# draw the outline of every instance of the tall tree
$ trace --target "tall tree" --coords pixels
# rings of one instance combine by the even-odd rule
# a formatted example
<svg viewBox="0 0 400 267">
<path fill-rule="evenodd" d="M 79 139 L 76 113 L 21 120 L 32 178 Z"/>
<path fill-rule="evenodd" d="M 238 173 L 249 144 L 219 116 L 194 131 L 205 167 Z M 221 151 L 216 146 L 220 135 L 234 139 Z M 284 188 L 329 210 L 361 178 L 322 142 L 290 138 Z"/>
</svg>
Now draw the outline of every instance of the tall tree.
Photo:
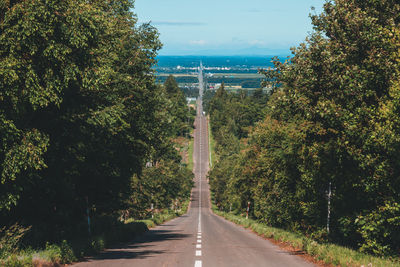
<svg viewBox="0 0 400 267">
<path fill-rule="evenodd" d="M 267 104 L 264 121 L 256 125 L 250 136 L 248 145 L 241 156 L 244 160 L 232 161 L 234 165 L 242 164 L 235 176 L 228 173 L 225 178 L 226 190 L 244 179 L 251 188 L 251 197 L 254 201 L 254 216 L 273 225 L 307 233 L 318 239 L 328 239 L 356 247 L 368 252 L 383 255 L 397 255 L 399 250 L 398 219 L 400 215 L 398 208 L 400 202 L 399 163 L 400 130 L 399 123 L 399 92 L 400 4 L 394 0 L 373 1 L 347 0 L 326 1 L 322 14 L 311 17 L 315 31 L 303 44 L 293 50 L 293 56 L 285 63 L 276 60 L 274 69 L 265 73 L 268 81 L 272 82 L 273 93 Z M 227 199 L 239 196 L 243 199 L 248 198 L 248 190 L 232 190 Z M 219 128 L 226 127 L 230 122 L 224 122 Z"/>
<path fill-rule="evenodd" d="M 173 129 L 173 134 L 183 135 L 189 131 L 188 125 L 188 121 L 190 117 L 190 110 L 188 109 L 185 96 L 183 92 L 180 88 L 173 75 L 169 75 L 164 84 L 165 92 L 166 90 L 166 96 L 168 100 L 168 105 L 170 106 L 169 111 L 171 115 L 171 122 L 173 122 L 172 131 Z"/>
<path fill-rule="evenodd" d="M 58 239 L 68 231 L 67 225 L 72 226 L 84 221 L 87 207 L 98 214 L 112 214 L 124 207 L 126 199 L 131 195 L 130 186 L 132 176 L 140 174 L 143 167 L 159 144 L 166 141 L 164 130 L 159 128 L 157 121 L 165 119 L 156 107 L 162 106 L 163 100 L 158 94 L 151 68 L 154 63 L 157 50 L 161 47 L 156 30 L 148 24 L 136 26 L 137 18 L 130 12 L 132 1 L 22 1 L 2 1 L 0 8 L 0 134 L 1 143 L 0 152 L 0 206 L 2 221 L 18 220 L 25 224 L 34 225 L 33 231 L 47 232 L 49 238 Z"/>
</svg>

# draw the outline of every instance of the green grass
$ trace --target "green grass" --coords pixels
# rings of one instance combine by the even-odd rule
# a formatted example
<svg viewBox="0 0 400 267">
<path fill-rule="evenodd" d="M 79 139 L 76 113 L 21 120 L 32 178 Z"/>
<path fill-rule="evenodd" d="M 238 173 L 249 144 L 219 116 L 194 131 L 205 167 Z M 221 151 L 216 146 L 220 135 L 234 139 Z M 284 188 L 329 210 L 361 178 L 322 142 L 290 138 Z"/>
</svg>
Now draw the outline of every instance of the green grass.
<svg viewBox="0 0 400 267">
<path fill-rule="evenodd" d="M 400 266 L 400 261 L 376 257 L 366 254 L 364 254 L 355 250 L 333 244 L 321 244 L 314 241 L 301 234 L 286 231 L 282 229 L 271 227 L 263 223 L 230 213 L 218 211 L 215 205 L 213 203 L 213 209 L 214 213 L 228 220 L 244 227 L 252 229 L 256 233 L 267 238 L 271 238 L 279 242 L 289 244 L 296 249 L 303 251 L 311 256 L 318 261 L 322 261 L 327 264 L 331 264 L 335 266 L 364 266 L 383 267 Z"/>
<path fill-rule="evenodd" d="M 45 248 L 41 250 L 28 249 L 16 251 L 0 259 L 0 266 L 10 267 L 29 266 L 59 266 L 63 264 L 70 263 L 86 256 L 97 254 L 108 246 L 120 242 L 127 242 L 131 240 L 135 237 L 144 233 L 149 229 L 186 213 L 189 205 L 189 199 L 182 203 L 181 209 L 177 211 L 169 210 L 164 210 L 159 213 L 154 214 L 154 218 L 140 220 L 128 219 L 126 222 L 117 224 L 119 226 L 112 229 L 108 229 L 108 231 L 88 239 L 73 240 L 72 242 L 63 241 L 59 244 L 47 244 Z"/>
<path fill-rule="evenodd" d="M 189 206 L 190 201 L 189 199 L 182 203 L 182 207 L 179 210 L 175 211 L 169 210 L 171 209 L 161 211 L 161 212 L 154 214 L 154 218 L 150 218 L 141 220 L 128 219 L 127 222 L 141 222 L 145 224 L 148 228 L 153 228 L 158 225 L 162 224 L 165 222 L 180 216 L 184 215 L 187 211 Z"/>
<path fill-rule="evenodd" d="M 208 124 L 208 128 L 209 146 L 209 152 L 211 157 L 210 162 L 210 167 L 212 168 L 215 164 L 216 160 L 215 147 L 215 142 L 213 138 L 209 121 L 209 119 L 207 120 Z"/>
<path fill-rule="evenodd" d="M 10 255 L 6 258 L 0 259 L 0 266 L 34 266 L 42 264 L 46 266 L 56 266 L 67 263 L 77 260 L 77 258 L 74 254 L 72 247 L 65 240 L 58 244 L 51 245 L 47 244 L 45 249 L 41 250 L 34 250 L 29 248 L 24 250 L 19 251 Z"/>
<path fill-rule="evenodd" d="M 187 166 L 193 173 L 193 165 L 194 167 L 193 160 L 194 143 L 194 139 L 195 138 L 191 137 L 189 142 L 188 151 L 188 162 Z M 193 132 L 192 130 L 190 136 L 192 136 L 192 132 Z"/>
</svg>

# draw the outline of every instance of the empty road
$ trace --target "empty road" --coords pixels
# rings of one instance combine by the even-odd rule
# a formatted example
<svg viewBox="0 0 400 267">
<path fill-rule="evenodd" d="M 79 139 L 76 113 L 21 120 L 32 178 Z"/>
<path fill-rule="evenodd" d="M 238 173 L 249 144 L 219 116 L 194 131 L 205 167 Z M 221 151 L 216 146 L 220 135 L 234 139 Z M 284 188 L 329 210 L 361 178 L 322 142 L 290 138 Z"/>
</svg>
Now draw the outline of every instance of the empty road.
<svg viewBox="0 0 400 267">
<path fill-rule="evenodd" d="M 299 267 L 314 266 L 301 258 L 281 250 L 271 243 L 247 230 L 233 224 L 212 213 L 210 209 L 209 188 L 206 178 L 209 164 L 208 139 L 207 119 L 203 116 L 200 96 L 197 103 L 198 107 L 194 135 L 195 139 L 194 156 L 195 187 L 192 192 L 192 199 L 188 214 L 170 221 L 151 230 L 142 236 L 132 241 L 132 243 L 107 250 L 96 257 L 74 265 L 78 267 L 89 266 L 136 266 L 145 267 L 168 266 L 200 267 L 239 266 L 268 266 Z"/>
</svg>

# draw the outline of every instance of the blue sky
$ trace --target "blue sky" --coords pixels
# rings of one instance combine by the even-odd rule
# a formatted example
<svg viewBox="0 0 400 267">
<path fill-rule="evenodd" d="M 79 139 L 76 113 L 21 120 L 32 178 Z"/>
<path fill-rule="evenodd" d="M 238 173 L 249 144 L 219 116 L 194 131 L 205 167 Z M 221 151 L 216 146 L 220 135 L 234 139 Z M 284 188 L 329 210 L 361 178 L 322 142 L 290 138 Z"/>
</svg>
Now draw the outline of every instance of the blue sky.
<svg viewBox="0 0 400 267">
<path fill-rule="evenodd" d="M 150 22 L 160 31 L 160 38 L 164 46 L 160 53 L 162 55 L 281 55 L 290 53 L 289 48 L 298 45 L 312 30 L 311 21 L 308 15 L 315 12 L 320 13 L 325 0 L 187 0 L 136 0 L 134 12 L 138 15 L 139 22 Z M 310 10 L 313 5 L 317 11 Z"/>
</svg>

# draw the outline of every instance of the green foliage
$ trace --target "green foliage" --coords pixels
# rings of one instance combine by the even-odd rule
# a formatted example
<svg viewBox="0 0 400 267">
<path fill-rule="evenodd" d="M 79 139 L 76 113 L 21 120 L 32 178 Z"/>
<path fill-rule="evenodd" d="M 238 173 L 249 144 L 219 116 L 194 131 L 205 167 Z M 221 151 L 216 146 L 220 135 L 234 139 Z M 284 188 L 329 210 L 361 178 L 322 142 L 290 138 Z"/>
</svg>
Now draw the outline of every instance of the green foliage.
<svg viewBox="0 0 400 267">
<path fill-rule="evenodd" d="M 272 239 L 285 245 L 285 246 L 289 245 L 297 250 L 301 250 L 312 256 L 315 259 L 322 262 L 336 266 L 368 266 L 368 265 L 384 267 L 389 266 L 399 266 L 400 263 L 398 259 L 384 259 L 380 257 L 376 257 L 353 250 L 346 247 L 333 244 L 316 242 L 316 241 L 302 234 L 284 230 L 283 228 L 272 227 L 267 224 L 251 219 L 246 219 L 245 217 L 225 212 L 219 211 L 214 204 L 213 206 L 213 210 L 216 214 L 225 218 L 226 219 L 244 227 L 249 228 L 254 232 L 264 237 Z"/>
<path fill-rule="evenodd" d="M 152 210 L 150 209 L 152 203 L 154 209 L 167 209 L 172 206 L 179 208 L 185 200 L 189 198 L 191 190 L 193 186 L 193 175 L 192 171 L 173 162 L 169 161 L 160 161 L 155 166 L 145 168 L 141 176 L 132 178 L 133 193 L 130 199 L 130 206 L 129 211 L 131 215 L 137 218 L 146 218 Z"/>
<path fill-rule="evenodd" d="M 186 98 L 183 92 L 179 87 L 173 75 L 169 75 L 165 82 L 164 86 L 166 93 L 166 97 L 168 102 L 166 105 L 170 108 L 168 108 L 170 119 L 169 117 L 169 122 L 171 125 L 172 135 L 179 135 L 183 136 L 190 131 L 190 126 L 193 125 L 194 120 L 186 104 Z"/>
<path fill-rule="evenodd" d="M 397 203 L 386 202 L 384 206 L 382 206 L 368 214 L 358 216 L 356 223 L 359 227 L 359 231 L 363 238 L 363 242 L 361 244 L 360 250 L 366 252 L 381 255 L 395 255 L 399 248 L 400 233 L 398 230 L 400 226 L 400 205 Z"/>
<path fill-rule="evenodd" d="M 188 161 L 187 168 L 193 172 L 193 168 L 194 164 L 193 160 L 194 146 L 194 139 L 191 138 L 188 145 L 187 153 L 188 157 Z"/>
<path fill-rule="evenodd" d="M 328 187 L 328 182 L 333 182 L 332 216 L 330 237 L 354 246 L 360 241 L 354 222 L 360 212 L 366 210 L 373 211 L 387 199 L 396 200 L 400 189 L 395 181 L 398 177 L 395 147 L 399 145 L 397 119 L 391 114 L 398 104 L 395 96 L 398 89 L 394 82 L 398 80 L 398 39 L 394 25 L 390 21 L 396 17 L 390 10 L 393 6 L 400 7 L 390 1 L 381 1 L 379 5 L 357 1 L 336 1 L 325 4 L 325 12 L 312 18 L 316 31 L 305 43 L 293 51 L 294 55 L 290 63 L 284 64 L 276 62 L 275 78 L 283 85 L 277 89 L 269 104 L 271 117 L 279 122 L 279 127 L 273 128 L 266 125 L 266 135 L 271 128 L 274 134 L 286 128 L 285 132 L 289 133 L 291 128 L 295 129 L 292 136 L 271 142 L 265 142 L 263 146 L 277 145 L 280 155 L 290 159 L 289 163 L 294 165 L 283 164 L 284 176 L 273 170 L 271 180 L 274 188 L 288 177 L 293 186 L 291 190 L 284 190 L 293 204 L 297 203 L 298 217 L 289 217 L 284 220 L 286 224 L 296 222 L 305 230 L 311 226 L 315 232 L 326 224 L 326 199 L 324 195 Z M 279 159 L 272 153 L 274 149 L 268 149 L 269 159 Z M 275 206 L 274 210 L 289 210 L 283 206 Z"/>
<path fill-rule="evenodd" d="M 293 56 L 285 63 L 275 59 L 275 68 L 263 72 L 273 91 L 263 112 L 263 121 L 258 123 L 249 131 L 245 131 L 253 122 L 244 116 L 233 116 L 235 109 L 223 109 L 233 101 L 221 88 L 208 104 L 212 128 L 217 144 L 216 151 L 222 158 L 210 175 L 217 203 L 225 208 L 236 201 L 241 203 L 237 211 L 243 212 L 246 207 L 242 202 L 251 201 L 251 215 L 271 225 L 301 232 L 320 241 L 332 241 L 379 255 L 398 256 L 400 239 L 396 233 L 400 188 L 399 177 L 400 121 L 398 116 L 400 108 L 400 61 L 399 2 L 391 0 L 378 1 L 339 0 L 327 1 L 322 14 L 311 16 L 315 31 L 298 47 L 293 49 Z M 331 184 L 329 230 L 327 229 L 328 193 Z"/>
<path fill-rule="evenodd" d="M 65 239 L 64 239 L 60 245 L 54 245 L 46 244 L 45 252 L 43 253 L 47 256 L 46 257 L 45 259 L 53 263 L 59 263 L 63 264 L 71 262 L 75 260 L 76 260 L 72 249 Z"/>
<path fill-rule="evenodd" d="M 10 227 L 4 227 L 0 229 L 0 258 L 5 258 L 11 255 L 16 252 L 19 248 L 21 241 L 24 236 L 30 229 L 30 227 L 26 228 L 23 227 L 17 224 L 15 224 Z"/>
<path fill-rule="evenodd" d="M 238 139 L 247 137 L 249 130 L 249 128 L 262 118 L 264 105 L 266 104 L 267 98 L 265 94 L 261 91 L 256 91 L 255 96 L 249 96 L 243 91 L 241 91 L 237 94 L 227 93 L 223 83 L 216 92 L 214 97 L 211 95 L 205 96 L 205 109 L 210 116 L 210 123 L 211 129 L 217 144 L 216 149 L 218 153 L 222 152 L 221 149 L 227 145 L 233 146 L 229 149 L 225 150 L 233 152 L 238 148 Z"/>
<path fill-rule="evenodd" d="M 256 122 L 262 118 L 266 101 L 268 96 L 258 89 L 252 96 L 249 96 L 242 91 L 237 94 L 227 93 L 223 83 L 220 88 L 215 93 L 215 95 L 206 93 L 204 97 L 205 108 L 210 117 L 210 127 L 218 160 L 213 167 L 209 174 L 210 182 L 210 187 L 214 194 L 216 203 L 219 208 L 225 210 L 233 209 L 239 210 L 247 207 L 247 202 L 252 200 L 251 189 L 254 181 L 247 176 L 242 176 L 243 169 L 242 166 L 246 164 L 246 159 L 239 155 L 243 146 L 239 140 L 247 137 L 251 128 Z"/>
<path fill-rule="evenodd" d="M 58 244 L 49 244 L 48 242 L 43 250 L 34 250 L 29 248 L 24 250 L 13 250 L 9 253 L 0 257 L 0 266 L 35 266 L 48 265 L 50 266 L 70 263 L 85 256 L 92 255 L 98 253 L 108 246 L 120 242 L 125 242 L 130 241 L 137 236 L 143 234 L 150 228 L 181 215 L 187 212 L 189 202 L 187 199 L 182 205 L 181 209 L 177 211 L 166 209 L 156 213 L 153 218 L 142 220 L 137 220 L 130 218 L 123 222 L 115 218 L 108 217 L 96 218 L 96 222 L 92 237 L 82 238 L 74 240 L 70 243 L 64 240 Z M 24 229 L 19 226 L 14 226 L 7 230 L 8 233 L 25 231 L 28 229 Z M 16 236 L 14 234 L 7 236 Z"/>
<path fill-rule="evenodd" d="M 101 237 L 103 233 L 115 228 L 129 230 L 112 224 L 109 228 L 101 227 L 106 217 L 114 219 L 132 208 L 136 214 L 146 214 L 148 207 L 148 199 L 152 194 L 160 207 L 168 207 L 174 199 L 183 203 L 190 191 L 192 175 L 189 171 L 180 169 L 180 156 L 176 151 L 172 140 L 178 135 L 190 130 L 189 123 L 193 120 L 183 95 L 175 83 L 162 87 L 156 85 L 152 67 L 156 62 L 157 51 L 161 48 L 157 30 L 148 24 L 138 25 L 136 16 L 131 11 L 134 1 L 100 1 L 68 0 L 30 1 L 0 1 L 0 220 L 2 225 L 10 225 L 17 221 L 32 228 L 23 239 L 25 246 L 43 247 L 45 243 L 62 245 L 48 246 L 52 260 L 71 261 L 70 253 L 63 240 L 88 239 L 87 214 L 91 217 L 93 233 L 101 239 L 92 241 L 89 246 L 95 251 L 102 249 L 111 238 Z M 117 229 L 114 236 L 124 236 Z M 146 168 L 146 164 L 152 164 L 155 168 Z M 146 189 L 140 192 L 142 184 Z"/>
</svg>

